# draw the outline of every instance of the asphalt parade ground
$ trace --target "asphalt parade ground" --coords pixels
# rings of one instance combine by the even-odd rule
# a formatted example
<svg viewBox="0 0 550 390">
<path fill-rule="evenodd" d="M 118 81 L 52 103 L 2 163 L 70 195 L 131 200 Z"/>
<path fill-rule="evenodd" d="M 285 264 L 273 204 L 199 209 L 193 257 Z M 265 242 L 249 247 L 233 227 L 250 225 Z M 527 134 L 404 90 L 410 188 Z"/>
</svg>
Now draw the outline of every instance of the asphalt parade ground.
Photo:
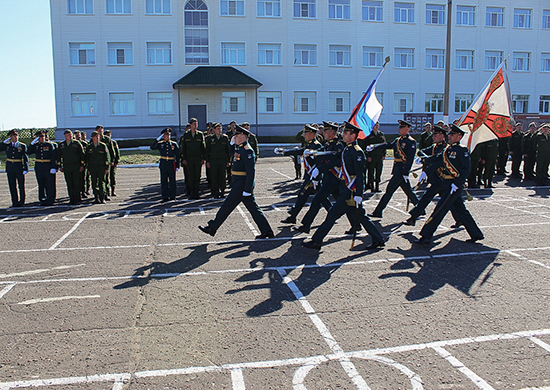
<svg viewBox="0 0 550 390">
<path fill-rule="evenodd" d="M 117 196 L 104 205 L 69 206 L 62 174 L 57 175 L 58 204 L 51 207 L 39 207 L 34 172 L 27 174 L 27 206 L 12 209 L 5 173 L 0 175 L 0 390 L 16 388 L 77 389 L 296 389 L 550 389 L 550 187 L 526 187 L 520 182 L 497 176 L 496 188 L 471 190 L 474 199 L 466 204 L 486 237 L 478 243 L 467 243 L 465 229 L 451 229 L 454 220 L 448 215 L 434 237 L 433 247 L 412 244 L 424 222 L 405 227 L 407 197 L 398 189 L 381 220 L 374 220 L 387 239 L 386 246 L 377 252 L 364 250 L 371 241 L 364 231 L 359 234 L 354 248 L 350 250 L 349 222 L 343 217 L 333 227 L 320 252 L 300 246 L 307 236 L 282 223 L 299 186 L 289 157 L 260 158 L 257 166 L 255 195 L 277 236 L 269 240 L 254 240 L 259 233 L 245 207 L 240 205 L 213 238 L 197 229 L 213 217 L 222 201 L 205 197 L 192 201 L 183 198 L 183 173 L 179 172 L 178 200 L 161 204 L 158 168 L 118 168 Z M 371 213 L 382 194 L 365 193 L 364 207 Z M 389 179 L 392 161 L 385 161 L 383 182 Z M 327 212 L 321 210 L 311 232 L 322 222 Z"/>
</svg>

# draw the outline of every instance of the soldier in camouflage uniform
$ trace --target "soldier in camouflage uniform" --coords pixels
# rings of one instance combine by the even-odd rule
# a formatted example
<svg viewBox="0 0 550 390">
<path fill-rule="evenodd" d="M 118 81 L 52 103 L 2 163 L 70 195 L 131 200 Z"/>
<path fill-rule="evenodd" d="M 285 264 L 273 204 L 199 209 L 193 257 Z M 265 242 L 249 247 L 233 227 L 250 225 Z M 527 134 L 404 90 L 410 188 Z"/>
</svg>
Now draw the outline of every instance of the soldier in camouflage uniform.
<svg viewBox="0 0 550 390">
<path fill-rule="evenodd" d="M 548 177 L 548 173 L 550 162 L 550 123 L 544 123 L 541 127 L 535 137 L 536 163 L 536 185 L 548 185 L 549 181 Z"/>
<path fill-rule="evenodd" d="M 85 151 L 86 159 L 86 166 L 91 175 L 92 187 L 95 199 L 94 198 L 94 203 L 105 203 L 105 198 L 106 194 L 105 191 L 106 187 L 105 183 L 109 170 L 111 159 L 108 147 L 106 144 L 100 141 L 100 132 L 94 131 L 91 135 L 91 140 L 87 146 Z"/>
<path fill-rule="evenodd" d="M 199 199 L 199 190 L 202 166 L 205 162 L 205 142 L 204 135 L 201 131 L 197 130 L 198 122 L 196 118 L 191 118 L 189 124 L 190 128 L 184 134 L 180 139 L 179 144 L 179 148 L 181 156 L 181 161 L 182 165 L 186 166 L 187 182 L 190 199 Z"/>
<path fill-rule="evenodd" d="M 213 130 L 214 134 L 206 138 L 206 163 L 207 167 L 210 171 L 211 186 L 212 198 L 225 198 L 226 178 L 226 169 L 230 164 L 229 146 L 230 141 L 227 135 L 221 133 L 222 131 L 222 125 L 216 122 L 213 126 Z"/>
<path fill-rule="evenodd" d="M 116 187 L 116 177 L 117 167 L 119 163 L 120 159 L 120 150 L 117 142 L 111 138 L 111 134 L 112 134 L 111 130 L 104 130 L 104 138 L 108 138 L 111 142 L 113 151 L 113 155 L 111 155 L 111 161 L 108 175 L 107 176 L 107 180 L 108 186 L 111 189 L 107 188 L 107 194 L 113 196 L 117 196 L 115 191 Z"/>
<path fill-rule="evenodd" d="M 72 131 L 67 129 L 64 132 L 65 141 L 59 142 L 57 150 L 57 160 L 59 171 L 63 172 L 64 174 L 71 205 L 75 205 L 81 202 L 82 176 L 82 172 L 84 171 L 85 161 L 85 154 L 81 143 L 74 140 Z"/>
</svg>

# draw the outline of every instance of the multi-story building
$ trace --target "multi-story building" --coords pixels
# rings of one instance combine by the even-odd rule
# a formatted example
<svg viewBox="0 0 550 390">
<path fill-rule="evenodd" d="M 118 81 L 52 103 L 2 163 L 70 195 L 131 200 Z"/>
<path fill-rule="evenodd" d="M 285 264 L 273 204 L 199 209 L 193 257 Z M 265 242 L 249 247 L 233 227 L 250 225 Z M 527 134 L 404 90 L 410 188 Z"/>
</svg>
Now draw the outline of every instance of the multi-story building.
<svg viewBox="0 0 550 390">
<path fill-rule="evenodd" d="M 387 57 L 392 58 L 377 86 L 377 94 L 384 108 L 379 122 L 392 125 L 406 113 L 433 113 L 435 120 L 443 119 L 443 104 L 447 24 L 451 22 L 450 120 L 460 116 L 502 61 L 507 58 L 513 105 L 515 112 L 550 113 L 550 3 L 546 0 L 454 0 L 410 1 L 332 0 L 51 0 L 51 12 L 57 119 L 58 128 L 89 129 L 100 123 L 112 129 L 118 137 L 157 135 L 160 128 L 168 126 L 178 129 L 191 117 L 198 117 L 203 128 L 206 121 L 228 123 L 232 120 L 251 122 L 261 135 L 294 134 L 303 123 L 331 120 L 341 122 L 346 119 Z M 447 21 L 449 5 L 452 19 Z"/>
</svg>

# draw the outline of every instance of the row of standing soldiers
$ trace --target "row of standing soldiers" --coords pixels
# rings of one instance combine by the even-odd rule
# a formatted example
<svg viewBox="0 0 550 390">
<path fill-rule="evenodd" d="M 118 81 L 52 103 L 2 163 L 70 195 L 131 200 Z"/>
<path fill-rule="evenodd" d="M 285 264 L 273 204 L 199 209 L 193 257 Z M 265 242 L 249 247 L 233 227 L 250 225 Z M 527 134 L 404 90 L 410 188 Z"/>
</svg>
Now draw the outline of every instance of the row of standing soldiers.
<svg viewBox="0 0 550 390">
<path fill-rule="evenodd" d="M 25 177 L 29 169 L 29 154 L 35 154 L 35 173 L 38 186 L 38 199 L 40 204 L 46 206 L 52 206 L 57 198 L 56 183 L 56 175 L 58 171 L 63 172 L 67 186 L 70 204 L 75 205 L 81 202 L 83 198 L 87 198 L 92 188 L 96 203 L 102 203 L 106 200 L 110 200 L 109 195 L 116 196 L 116 170 L 120 157 L 120 153 L 117 143 L 110 138 L 111 132 L 98 125 L 92 134 L 91 141 L 86 141 L 86 133 L 78 131 L 64 130 L 64 136 L 65 140 L 58 143 L 50 141 L 46 131 L 37 131 L 34 139 L 29 146 L 19 141 L 19 133 L 15 130 L 8 131 L 8 137 L 0 146 L 0 151 L 6 151 L 6 170 L 12 203 L 12 207 L 20 207 L 24 205 L 26 200 Z"/>
</svg>

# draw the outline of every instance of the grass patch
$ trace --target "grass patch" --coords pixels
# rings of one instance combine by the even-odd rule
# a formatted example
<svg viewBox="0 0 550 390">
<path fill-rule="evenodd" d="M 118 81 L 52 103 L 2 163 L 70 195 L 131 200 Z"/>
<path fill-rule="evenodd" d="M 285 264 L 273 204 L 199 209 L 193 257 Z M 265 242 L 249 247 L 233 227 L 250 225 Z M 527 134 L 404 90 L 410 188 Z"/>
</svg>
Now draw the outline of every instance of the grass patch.
<svg viewBox="0 0 550 390">
<path fill-rule="evenodd" d="M 156 150 L 120 150 L 121 157 L 120 158 L 119 165 L 144 164 L 154 164 L 158 163 L 159 159 L 159 152 Z"/>
</svg>

